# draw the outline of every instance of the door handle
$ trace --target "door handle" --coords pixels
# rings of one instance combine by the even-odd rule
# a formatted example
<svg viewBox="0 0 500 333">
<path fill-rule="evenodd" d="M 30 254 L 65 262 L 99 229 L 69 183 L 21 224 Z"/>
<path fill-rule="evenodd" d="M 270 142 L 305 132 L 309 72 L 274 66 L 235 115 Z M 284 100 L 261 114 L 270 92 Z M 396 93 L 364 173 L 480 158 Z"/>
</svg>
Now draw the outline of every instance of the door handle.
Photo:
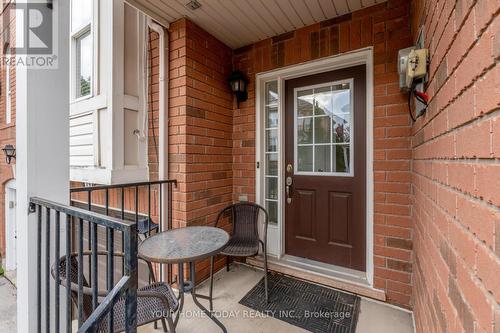
<svg viewBox="0 0 500 333">
<path fill-rule="evenodd" d="M 290 204 L 292 200 L 290 193 L 290 188 L 293 182 L 291 175 L 286 178 L 286 189 L 287 203 Z"/>
</svg>

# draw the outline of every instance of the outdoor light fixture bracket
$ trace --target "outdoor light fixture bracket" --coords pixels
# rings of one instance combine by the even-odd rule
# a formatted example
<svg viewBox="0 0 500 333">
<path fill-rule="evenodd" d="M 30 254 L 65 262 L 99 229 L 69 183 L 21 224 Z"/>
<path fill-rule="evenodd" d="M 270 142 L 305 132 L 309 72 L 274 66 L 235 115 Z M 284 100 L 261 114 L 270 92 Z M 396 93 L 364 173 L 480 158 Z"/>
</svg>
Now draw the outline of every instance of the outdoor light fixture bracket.
<svg viewBox="0 0 500 333">
<path fill-rule="evenodd" d="M 11 164 L 12 159 L 15 159 L 16 157 L 16 150 L 14 146 L 9 144 L 7 144 L 2 149 L 6 157 L 6 162 L 7 164 Z"/>
<path fill-rule="evenodd" d="M 228 79 L 231 89 L 237 100 L 237 106 L 239 109 L 239 103 L 242 102 L 246 101 L 248 98 L 248 94 L 247 89 L 249 81 L 246 77 L 243 72 L 242 72 L 238 70 L 232 73 Z"/>
</svg>

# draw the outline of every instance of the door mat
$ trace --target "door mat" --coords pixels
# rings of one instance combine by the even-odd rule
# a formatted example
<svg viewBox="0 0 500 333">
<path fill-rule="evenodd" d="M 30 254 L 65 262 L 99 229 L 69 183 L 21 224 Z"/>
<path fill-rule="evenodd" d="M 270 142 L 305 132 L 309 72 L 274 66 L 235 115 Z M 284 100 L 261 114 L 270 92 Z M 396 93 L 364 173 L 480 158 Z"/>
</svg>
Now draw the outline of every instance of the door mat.
<svg viewBox="0 0 500 333">
<path fill-rule="evenodd" d="M 264 278 L 241 299 L 239 303 L 260 312 L 264 315 L 276 318 L 314 333 L 342 333 L 355 332 L 359 311 L 360 298 L 356 296 L 289 277 L 279 274 L 268 274 L 269 301 L 267 305 L 265 299 Z"/>
</svg>

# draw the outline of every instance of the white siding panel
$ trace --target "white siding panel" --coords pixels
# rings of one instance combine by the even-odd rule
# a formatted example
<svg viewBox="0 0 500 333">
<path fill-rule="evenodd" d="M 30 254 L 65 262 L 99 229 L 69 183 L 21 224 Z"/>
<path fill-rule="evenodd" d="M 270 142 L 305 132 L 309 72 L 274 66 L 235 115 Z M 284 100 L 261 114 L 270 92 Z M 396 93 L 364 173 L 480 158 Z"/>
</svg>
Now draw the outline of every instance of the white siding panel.
<svg viewBox="0 0 500 333">
<path fill-rule="evenodd" d="M 90 167 L 94 165 L 92 156 L 70 156 L 70 166 L 73 167 Z"/>
<path fill-rule="evenodd" d="M 76 146 L 89 145 L 92 141 L 93 143 L 93 134 L 87 134 L 85 135 L 75 135 L 70 137 L 70 146 Z"/>
<path fill-rule="evenodd" d="M 318 0 L 318 1 L 326 16 L 326 17 L 331 18 L 336 17 L 338 14 L 332 0 Z"/>
<path fill-rule="evenodd" d="M 337 11 L 338 15 L 344 15 L 350 12 L 350 10 L 347 3 L 347 0 L 332 0 L 334 4 Z"/>
<path fill-rule="evenodd" d="M 278 1 L 271 1 L 261 0 L 262 3 L 265 7 L 267 13 L 268 11 L 270 15 L 272 15 L 275 20 L 279 22 L 280 26 L 284 28 L 284 31 L 289 31 L 294 30 L 297 26 L 292 22 L 292 18 L 285 15 L 283 9 L 278 5 Z"/>
<path fill-rule="evenodd" d="M 351 12 L 358 10 L 362 8 L 361 0 L 347 0 L 349 8 Z"/>
<path fill-rule="evenodd" d="M 129 0 L 149 9 L 149 11 L 161 16 L 170 23 L 185 16 L 233 49 L 254 43 L 258 41 L 341 15 L 380 3 L 387 0 L 198 0 L 202 6 L 194 11 L 186 7 L 187 0 Z"/>
<path fill-rule="evenodd" d="M 266 1 L 258 0 L 260 1 L 246 2 L 251 6 L 253 11 L 257 14 L 254 15 L 261 17 L 266 23 L 266 25 L 270 26 L 272 30 L 277 34 L 281 34 L 287 31 L 274 16 L 272 12 L 268 9 L 268 4 L 275 2 L 273 1 Z"/>
<path fill-rule="evenodd" d="M 326 17 L 324 12 L 320 5 L 319 6 L 318 0 L 305 0 L 306 5 L 316 22 L 320 22 L 321 21 L 326 20 L 327 17 Z"/>
<path fill-rule="evenodd" d="M 228 24 L 233 17 L 228 17 L 225 13 L 219 18 L 210 13 L 208 8 L 218 4 L 216 0 L 210 0 L 209 5 L 207 1 L 202 1 L 202 7 L 194 11 L 186 8 L 182 0 L 170 0 L 166 3 L 177 11 L 182 13 L 182 17 L 187 17 L 189 18 L 204 29 L 226 43 L 231 46 L 232 43 L 238 43 L 234 40 L 242 40 L 239 35 L 234 33 L 234 30 L 231 29 L 234 23 Z M 241 28 L 241 23 L 237 23 Z"/>
<path fill-rule="evenodd" d="M 362 6 L 364 7 L 368 7 L 376 4 L 376 1 L 374 0 L 361 0 Z"/>
<path fill-rule="evenodd" d="M 227 8 L 223 6 L 216 1 L 205 1 L 202 8 L 204 12 L 208 17 L 212 18 L 213 22 L 223 30 L 227 32 L 223 35 L 213 34 L 218 38 L 229 46 L 233 46 L 228 41 L 227 37 L 225 37 L 228 33 L 232 35 L 232 41 L 236 40 L 235 45 L 241 46 L 245 44 L 249 40 L 253 40 L 255 37 L 253 31 L 246 26 L 241 24 L 236 17 L 229 12 Z M 236 34 L 230 30 L 231 27 L 239 26 L 238 33 Z"/>
<path fill-rule="evenodd" d="M 70 118 L 70 166 L 93 166 L 95 161 L 94 156 L 94 118 L 92 113 L 86 114 L 86 115 Z"/>
<path fill-rule="evenodd" d="M 289 1 L 290 0 L 275 0 L 276 3 L 286 16 L 292 23 L 294 27 L 295 28 L 290 30 L 294 30 L 302 27 L 305 26 L 305 23 L 301 18 L 296 11 L 291 5 Z"/>
<path fill-rule="evenodd" d="M 289 0 L 290 5 L 294 8 L 297 13 L 301 18 L 305 25 L 310 25 L 316 22 L 314 18 L 311 14 L 309 9 L 306 5 L 305 0 Z"/>
</svg>

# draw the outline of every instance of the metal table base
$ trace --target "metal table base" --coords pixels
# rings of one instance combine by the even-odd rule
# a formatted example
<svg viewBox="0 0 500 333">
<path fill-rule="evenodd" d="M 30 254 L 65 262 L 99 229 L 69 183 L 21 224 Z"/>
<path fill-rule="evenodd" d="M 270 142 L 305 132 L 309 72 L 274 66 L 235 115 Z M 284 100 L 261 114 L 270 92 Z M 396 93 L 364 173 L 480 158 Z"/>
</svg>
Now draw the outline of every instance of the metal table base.
<svg viewBox="0 0 500 333">
<path fill-rule="evenodd" d="M 182 312 L 184 304 L 184 293 L 190 293 L 196 306 L 206 314 L 213 321 L 221 328 L 224 333 L 228 333 L 226 327 L 216 318 L 212 312 L 202 305 L 198 299 L 199 298 L 208 300 L 210 305 L 210 309 L 214 308 L 213 307 L 213 300 L 211 292 L 209 296 L 197 294 L 196 290 L 195 267 L 194 262 L 189 262 L 189 267 L 190 275 L 189 280 L 184 280 L 184 264 L 179 262 L 178 267 L 178 287 L 179 293 L 178 297 L 179 301 L 179 307 L 174 322 L 174 326 L 177 327 L 178 322 Z"/>
</svg>

